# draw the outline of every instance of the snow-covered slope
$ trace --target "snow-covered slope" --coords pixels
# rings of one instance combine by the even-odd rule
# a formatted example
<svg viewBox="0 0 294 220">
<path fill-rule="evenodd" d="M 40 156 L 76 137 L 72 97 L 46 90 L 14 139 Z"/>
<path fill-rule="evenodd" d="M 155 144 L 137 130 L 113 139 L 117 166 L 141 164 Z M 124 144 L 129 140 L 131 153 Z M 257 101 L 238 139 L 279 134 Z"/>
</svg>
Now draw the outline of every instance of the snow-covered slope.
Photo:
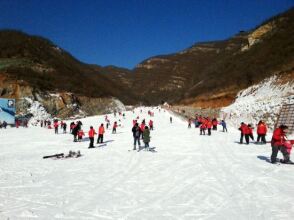
<svg viewBox="0 0 294 220">
<path fill-rule="evenodd" d="M 274 125 L 282 105 L 286 103 L 290 104 L 294 103 L 294 82 L 289 81 L 285 83 L 279 82 L 279 78 L 276 76 L 274 76 L 266 79 L 259 84 L 250 87 L 240 92 L 237 96 L 235 102 L 231 105 L 222 109 L 223 117 L 227 119 L 233 126 L 237 127 L 242 121 L 248 123 L 255 125 L 257 124 L 259 120 L 264 120 L 271 129 Z"/>
<path fill-rule="evenodd" d="M 229 133 L 214 131 L 211 136 L 200 136 L 197 128 L 188 129 L 186 123 L 173 115 L 173 124 L 169 122 L 170 113 L 166 112 L 155 110 L 154 124 L 155 130 L 151 132 L 151 147 L 155 148 L 155 152 L 142 151 L 138 152 L 131 150 L 133 142 L 131 130 L 132 120 L 138 115 L 148 121 L 147 108 L 143 108 L 143 115 L 136 109 L 135 114 L 126 111 L 126 119 L 109 117 L 112 123 L 116 119 L 122 126 L 118 128 L 117 134 L 111 134 L 110 130 L 106 130 L 105 139 L 106 143 L 103 147 L 88 149 L 88 141 L 77 143 L 72 142 L 73 137 L 69 134 L 61 134 L 55 135 L 53 130 L 37 127 L 0 130 L 0 219 L 77 219 L 81 220 L 114 219 L 150 219 L 154 220 L 175 219 L 294 219 L 294 209 L 292 205 L 294 194 L 294 186 L 293 165 L 273 165 L 267 162 L 271 149 L 269 144 L 260 146 L 251 143 L 250 146 L 237 144 L 239 133 L 229 127 Z M 70 150 L 81 151 L 82 157 L 62 160 L 42 159 L 44 155 L 66 152 Z M 104 121 L 104 116 L 96 116 L 83 119 L 83 127 L 86 132 L 91 124 L 97 129 L 98 125 Z"/>
</svg>

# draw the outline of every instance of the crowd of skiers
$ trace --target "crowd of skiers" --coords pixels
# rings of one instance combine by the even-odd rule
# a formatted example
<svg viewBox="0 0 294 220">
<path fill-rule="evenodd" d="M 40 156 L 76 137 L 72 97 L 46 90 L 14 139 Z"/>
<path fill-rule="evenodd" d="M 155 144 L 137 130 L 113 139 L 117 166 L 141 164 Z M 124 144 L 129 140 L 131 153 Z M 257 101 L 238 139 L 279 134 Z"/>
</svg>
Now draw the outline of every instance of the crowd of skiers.
<svg viewBox="0 0 294 220">
<path fill-rule="evenodd" d="M 256 141 L 255 140 L 253 133 L 253 126 L 250 124 L 246 124 L 243 122 L 242 122 L 239 128 L 239 129 L 241 133 L 240 140 L 240 144 L 244 143 L 243 142 L 244 137 L 247 145 L 248 145 L 250 140 Z M 256 143 L 266 144 L 266 137 L 265 139 L 267 132 L 267 126 L 264 121 L 259 121 L 259 123 L 257 125 L 257 138 Z"/>
<path fill-rule="evenodd" d="M 208 117 L 204 117 L 196 114 L 194 120 L 193 118 L 189 118 L 188 121 L 188 128 L 191 128 L 193 122 L 195 127 L 195 128 L 199 128 L 200 132 L 200 135 L 204 135 L 206 134 L 210 136 L 211 135 L 211 131 L 214 130 L 216 131 L 218 129 L 218 125 L 220 125 L 222 126 L 222 130 L 223 132 L 227 132 L 227 126 L 225 120 L 223 120 L 219 121 L 215 118 L 212 119 Z M 170 118 L 170 122 L 172 122 L 171 120 Z"/>
<path fill-rule="evenodd" d="M 272 164 L 277 162 L 277 155 L 280 150 L 283 155 L 284 159 L 278 162 L 287 163 L 292 163 L 290 159 L 290 154 L 294 140 L 287 140 L 286 136 L 288 127 L 284 125 L 282 125 L 275 129 L 271 141 L 272 151 L 271 160 Z M 137 145 L 141 150 L 141 141 L 143 141 L 145 149 L 149 150 L 150 135 L 150 131 L 154 129 L 153 124 L 154 123 L 151 118 L 147 124 L 144 118 L 139 125 L 139 115 L 133 121 L 132 133 L 133 135 L 133 150 L 137 150 Z M 267 144 L 266 137 L 268 129 L 266 124 L 264 121 L 260 121 L 256 126 L 256 130 L 257 138 L 255 139 L 253 130 L 255 128 L 250 124 L 242 122 L 239 128 L 240 132 L 240 139 L 239 143 L 243 144 L 244 138 L 247 145 L 250 143 L 250 139 L 258 144 Z M 228 132 L 225 120 L 218 120 L 214 117 L 213 119 L 196 114 L 194 118 L 188 118 L 188 128 L 192 128 L 192 124 L 200 130 L 200 135 L 211 135 L 212 130 L 218 130 L 218 125 L 222 126 L 222 132 Z M 97 144 L 103 143 L 105 131 L 104 124 L 101 123 L 96 132 L 93 126 L 91 126 L 88 132 L 88 136 L 90 141 L 89 148 L 94 148 L 94 136 L 98 134 Z M 70 123 L 70 132 L 73 136 L 73 141 L 75 142 L 82 141 L 84 136 L 86 136 L 82 128 L 82 122 L 80 121 Z M 64 134 L 66 133 L 67 125 L 64 121 L 53 120 L 53 126 L 56 134 L 58 134 L 58 128 L 62 129 Z M 50 119 L 44 121 L 40 121 L 41 127 L 45 127 L 52 128 Z M 116 120 L 113 124 L 112 129 L 112 133 L 115 134 L 118 126 L 121 126 L 121 120 L 119 119 L 120 125 Z M 110 129 L 110 121 L 107 114 L 104 119 L 106 124 L 106 129 Z M 114 112 L 114 117 L 117 117 L 117 114 L 125 120 L 125 113 L 118 112 Z M 153 118 L 154 112 L 149 110 L 148 115 Z M 174 122 L 172 116 L 170 116 L 170 123 Z M 141 109 L 139 113 L 143 113 Z M 135 114 L 134 110 L 132 114 Z"/>
</svg>

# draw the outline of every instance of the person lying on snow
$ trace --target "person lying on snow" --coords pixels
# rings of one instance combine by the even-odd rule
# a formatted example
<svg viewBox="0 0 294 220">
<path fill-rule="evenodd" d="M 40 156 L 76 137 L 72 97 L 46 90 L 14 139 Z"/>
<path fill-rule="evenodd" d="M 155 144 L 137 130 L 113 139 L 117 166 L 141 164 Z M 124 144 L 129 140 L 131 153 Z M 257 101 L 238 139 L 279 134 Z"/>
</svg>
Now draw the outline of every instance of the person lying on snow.
<svg viewBox="0 0 294 220">
<path fill-rule="evenodd" d="M 277 155 L 280 150 L 283 155 L 283 160 L 279 160 L 283 163 L 294 164 L 290 159 L 290 155 L 292 147 L 293 143 L 294 145 L 294 140 L 287 140 L 287 138 L 286 133 L 288 132 L 288 128 L 286 125 L 282 125 L 277 128 L 274 131 L 271 142 L 272 150 L 271 159 L 271 163 L 275 163 L 278 162 L 277 159 Z"/>
</svg>

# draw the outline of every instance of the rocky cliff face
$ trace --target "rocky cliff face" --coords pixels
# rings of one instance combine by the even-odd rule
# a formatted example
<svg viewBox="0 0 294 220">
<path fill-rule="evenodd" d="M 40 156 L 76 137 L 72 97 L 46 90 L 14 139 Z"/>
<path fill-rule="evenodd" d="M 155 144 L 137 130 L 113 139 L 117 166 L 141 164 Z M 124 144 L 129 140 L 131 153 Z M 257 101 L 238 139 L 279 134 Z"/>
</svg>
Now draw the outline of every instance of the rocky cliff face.
<svg viewBox="0 0 294 220">
<path fill-rule="evenodd" d="M 124 110 L 124 105 L 118 100 L 112 97 L 106 98 L 93 98 L 85 96 L 76 95 L 68 92 L 62 92 L 58 93 L 54 92 L 44 91 L 31 87 L 28 83 L 20 80 L 12 80 L 3 74 L 0 74 L 0 98 L 16 98 L 17 114 L 21 115 L 29 117 L 27 118 L 34 117 L 37 119 L 45 119 L 49 117 L 68 118 L 73 116 L 80 117 L 99 114 L 109 113 L 115 110 Z"/>
</svg>

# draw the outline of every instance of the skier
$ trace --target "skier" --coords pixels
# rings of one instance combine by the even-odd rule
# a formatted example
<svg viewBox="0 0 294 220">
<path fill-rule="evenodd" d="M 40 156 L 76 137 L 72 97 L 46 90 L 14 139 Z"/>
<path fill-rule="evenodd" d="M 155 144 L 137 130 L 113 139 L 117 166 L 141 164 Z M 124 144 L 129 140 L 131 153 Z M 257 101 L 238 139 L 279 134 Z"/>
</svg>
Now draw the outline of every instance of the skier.
<svg viewBox="0 0 294 220">
<path fill-rule="evenodd" d="M 113 129 L 112 132 L 113 134 L 117 132 L 116 131 L 117 125 L 118 127 L 116 120 L 113 125 Z"/>
<path fill-rule="evenodd" d="M 150 135 L 150 129 L 149 131 L 148 126 L 145 126 L 143 133 L 143 141 L 145 145 L 145 149 L 148 150 L 149 150 Z"/>
<path fill-rule="evenodd" d="M 223 132 L 227 132 L 227 126 L 225 121 L 223 120 L 222 119 L 221 124 L 223 128 Z"/>
<path fill-rule="evenodd" d="M 217 128 L 218 122 L 216 118 L 215 117 L 212 121 L 213 130 L 217 130 Z"/>
<path fill-rule="evenodd" d="M 143 140 L 143 133 L 145 129 L 145 120 L 143 120 L 140 126 L 141 133 L 141 137 Z"/>
<path fill-rule="evenodd" d="M 55 120 L 54 123 L 54 125 L 53 125 L 55 129 L 55 134 L 58 134 L 58 129 L 59 123 L 58 125 L 58 120 Z"/>
<path fill-rule="evenodd" d="M 76 126 L 74 122 L 71 122 L 70 125 L 70 133 L 72 133 L 73 128 Z"/>
<path fill-rule="evenodd" d="M 150 130 L 153 130 L 153 122 L 150 118 L 149 124 Z"/>
<path fill-rule="evenodd" d="M 282 153 L 284 158 L 282 162 L 287 163 L 291 163 L 289 154 L 287 150 L 287 142 L 285 147 L 285 143 L 287 139 L 286 135 L 288 127 L 285 125 L 280 125 L 279 127 L 275 129 L 272 137 L 271 144 L 272 148 L 271 161 L 273 164 L 277 162 L 277 157 L 279 149 Z"/>
<path fill-rule="evenodd" d="M 192 119 L 190 117 L 188 120 L 188 128 L 191 128 Z"/>
<path fill-rule="evenodd" d="M 211 134 L 212 123 L 210 119 L 207 119 L 206 121 L 206 125 L 208 132 L 209 137 Z"/>
<path fill-rule="evenodd" d="M 63 126 L 63 133 L 67 133 L 66 132 L 67 125 L 64 121 Z"/>
<path fill-rule="evenodd" d="M 251 124 L 248 124 L 248 135 L 254 142 L 253 129 Z"/>
<path fill-rule="evenodd" d="M 170 123 L 172 123 L 172 117 L 170 115 Z"/>
<path fill-rule="evenodd" d="M 259 121 L 258 125 L 257 126 L 257 142 L 258 144 L 261 138 L 261 143 L 266 144 L 266 140 L 265 137 L 267 132 L 267 128 L 265 123 L 263 121 Z"/>
<path fill-rule="evenodd" d="M 136 145 L 138 142 L 138 145 L 139 149 L 141 144 L 140 143 L 141 129 L 140 130 L 139 126 L 137 122 L 133 127 L 132 130 L 134 141 L 134 146 L 133 150 L 136 150 Z"/>
<path fill-rule="evenodd" d="M 102 123 L 99 128 L 98 130 L 98 134 L 97 145 L 99 143 L 103 143 L 103 136 L 105 132 L 104 126 L 103 123 Z"/>
<path fill-rule="evenodd" d="M 200 128 L 200 135 L 205 135 L 206 125 L 205 123 L 201 123 Z"/>
<path fill-rule="evenodd" d="M 78 141 L 80 141 L 84 138 L 82 137 L 85 136 L 84 131 L 82 129 L 78 131 Z"/>
<path fill-rule="evenodd" d="M 75 124 L 74 122 L 73 126 L 74 126 L 72 130 L 72 133 L 74 137 L 74 142 L 77 142 L 77 139 L 78 131 L 81 130 L 82 123 L 79 121 Z"/>
<path fill-rule="evenodd" d="M 90 129 L 88 133 L 90 141 L 89 147 L 87 148 L 94 148 L 94 144 L 93 146 L 94 142 L 94 138 L 95 134 L 97 134 L 94 129 L 93 126 L 90 126 Z"/>
<path fill-rule="evenodd" d="M 242 121 L 240 128 L 239 126 L 239 130 L 241 131 L 240 142 L 240 144 L 243 144 L 243 137 L 245 137 L 246 143 L 247 144 L 249 144 L 249 133 L 248 126 L 243 122 Z"/>
</svg>

